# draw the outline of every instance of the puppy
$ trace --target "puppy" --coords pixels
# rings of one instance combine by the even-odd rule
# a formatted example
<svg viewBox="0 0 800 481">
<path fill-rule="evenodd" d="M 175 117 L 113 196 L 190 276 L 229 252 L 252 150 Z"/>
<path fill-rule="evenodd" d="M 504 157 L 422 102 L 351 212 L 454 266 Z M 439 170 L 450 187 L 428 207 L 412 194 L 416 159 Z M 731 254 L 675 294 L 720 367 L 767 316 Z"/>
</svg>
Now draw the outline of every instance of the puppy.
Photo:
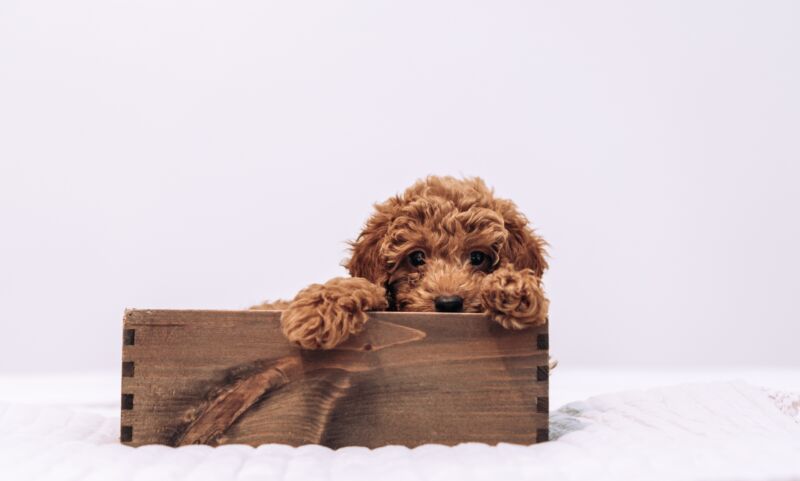
<svg viewBox="0 0 800 481">
<path fill-rule="evenodd" d="M 283 332 L 289 340 L 306 349 L 331 349 L 363 329 L 369 311 L 389 310 L 408 311 L 481 312 L 507 329 L 521 329 L 546 322 L 549 302 L 542 288 L 542 276 L 548 265 L 545 259 L 545 241 L 535 234 L 513 202 L 496 197 L 480 178 L 461 179 L 431 176 L 416 182 L 403 193 L 375 206 L 375 210 L 356 240 L 349 243 L 353 255 L 343 264 L 352 276 L 335 278 L 323 284 L 313 284 L 300 291 L 292 301 L 279 301 L 254 307 L 258 309 L 284 309 L 281 321 Z"/>
</svg>

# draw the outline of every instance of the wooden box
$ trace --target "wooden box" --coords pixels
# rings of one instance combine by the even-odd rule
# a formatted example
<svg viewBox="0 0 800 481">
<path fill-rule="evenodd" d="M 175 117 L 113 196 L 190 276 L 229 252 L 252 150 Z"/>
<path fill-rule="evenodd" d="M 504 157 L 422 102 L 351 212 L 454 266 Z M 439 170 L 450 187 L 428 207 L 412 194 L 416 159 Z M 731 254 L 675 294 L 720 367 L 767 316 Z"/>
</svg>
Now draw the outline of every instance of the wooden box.
<svg viewBox="0 0 800 481">
<path fill-rule="evenodd" d="M 121 442 L 133 446 L 157 443 L 166 445 L 243 443 L 255 446 L 263 443 L 320 444 L 333 448 L 354 445 L 372 447 L 393 444 L 415 446 L 431 442 L 449 445 L 468 442 L 533 444 L 548 439 L 548 326 L 509 332 L 479 314 L 372 312 L 365 331 L 332 351 L 305 351 L 293 346 L 281 335 L 278 311 L 127 310 L 124 317 L 121 413 Z"/>
</svg>

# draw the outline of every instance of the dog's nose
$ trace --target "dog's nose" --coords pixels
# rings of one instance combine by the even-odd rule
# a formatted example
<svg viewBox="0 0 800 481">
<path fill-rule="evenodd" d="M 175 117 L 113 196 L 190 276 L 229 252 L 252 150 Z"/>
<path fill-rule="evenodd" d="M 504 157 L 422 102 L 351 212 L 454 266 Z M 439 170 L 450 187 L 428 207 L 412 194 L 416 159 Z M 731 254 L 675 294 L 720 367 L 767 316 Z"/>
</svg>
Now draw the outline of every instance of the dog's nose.
<svg viewBox="0 0 800 481">
<path fill-rule="evenodd" d="M 444 312 L 460 312 L 463 307 L 463 298 L 459 296 L 440 296 L 435 299 L 435 307 L 437 311 Z"/>
</svg>

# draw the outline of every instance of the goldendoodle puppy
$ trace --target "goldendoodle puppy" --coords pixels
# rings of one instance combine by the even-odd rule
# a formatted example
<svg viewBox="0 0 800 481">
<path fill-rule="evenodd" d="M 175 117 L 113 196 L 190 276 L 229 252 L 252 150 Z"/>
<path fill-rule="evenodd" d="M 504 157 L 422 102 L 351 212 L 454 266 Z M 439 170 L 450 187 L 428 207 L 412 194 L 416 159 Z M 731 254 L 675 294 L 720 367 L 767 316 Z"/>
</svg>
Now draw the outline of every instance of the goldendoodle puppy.
<svg viewBox="0 0 800 481">
<path fill-rule="evenodd" d="M 375 206 L 375 211 L 356 240 L 350 243 L 352 255 L 344 264 L 352 277 L 331 279 L 324 284 L 312 284 L 298 293 L 294 300 L 262 304 L 255 309 L 286 309 L 282 315 L 282 329 L 288 339 L 307 349 L 330 349 L 362 330 L 369 311 L 382 310 L 464 312 L 481 312 L 508 329 L 521 329 L 546 322 L 549 302 L 543 291 L 541 278 L 548 265 L 545 259 L 545 242 L 535 234 L 513 202 L 496 197 L 480 178 L 462 179 L 430 176 L 415 183 L 403 193 Z"/>
</svg>

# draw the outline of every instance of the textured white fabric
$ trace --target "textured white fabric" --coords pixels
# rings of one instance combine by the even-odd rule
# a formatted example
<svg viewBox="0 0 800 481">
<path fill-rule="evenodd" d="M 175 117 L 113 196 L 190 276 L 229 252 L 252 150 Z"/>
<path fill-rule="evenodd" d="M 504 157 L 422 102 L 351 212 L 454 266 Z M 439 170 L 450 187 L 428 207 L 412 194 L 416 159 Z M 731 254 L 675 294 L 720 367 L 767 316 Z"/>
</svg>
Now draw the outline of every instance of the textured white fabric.
<svg viewBox="0 0 800 481">
<path fill-rule="evenodd" d="M 159 446 L 132 448 L 118 445 L 119 417 L 43 405 L 0 404 L 0 479 L 9 481 L 38 480 L 154 481 L 159 480 L 286 480 L 325 479 L 346 481 L 373 480 L 469 480 L 576 479 L 607 480 L 783 479 L 800 478 L 800 394 L 765 390 L 742 382 L 692 384 L 598 396 L 569 404 L 552 414 L 551 442 L 533 446 L 464 444 L 456 447 L 429 445 L 413 449 L 391 446 L 373 450 L 355 447 L 335 451 L 319 446 L 292 447 L 268 444 L 258 448 L 236 445 L 217 448 L 194 446 L 175 449 Z"/>
</svg>

